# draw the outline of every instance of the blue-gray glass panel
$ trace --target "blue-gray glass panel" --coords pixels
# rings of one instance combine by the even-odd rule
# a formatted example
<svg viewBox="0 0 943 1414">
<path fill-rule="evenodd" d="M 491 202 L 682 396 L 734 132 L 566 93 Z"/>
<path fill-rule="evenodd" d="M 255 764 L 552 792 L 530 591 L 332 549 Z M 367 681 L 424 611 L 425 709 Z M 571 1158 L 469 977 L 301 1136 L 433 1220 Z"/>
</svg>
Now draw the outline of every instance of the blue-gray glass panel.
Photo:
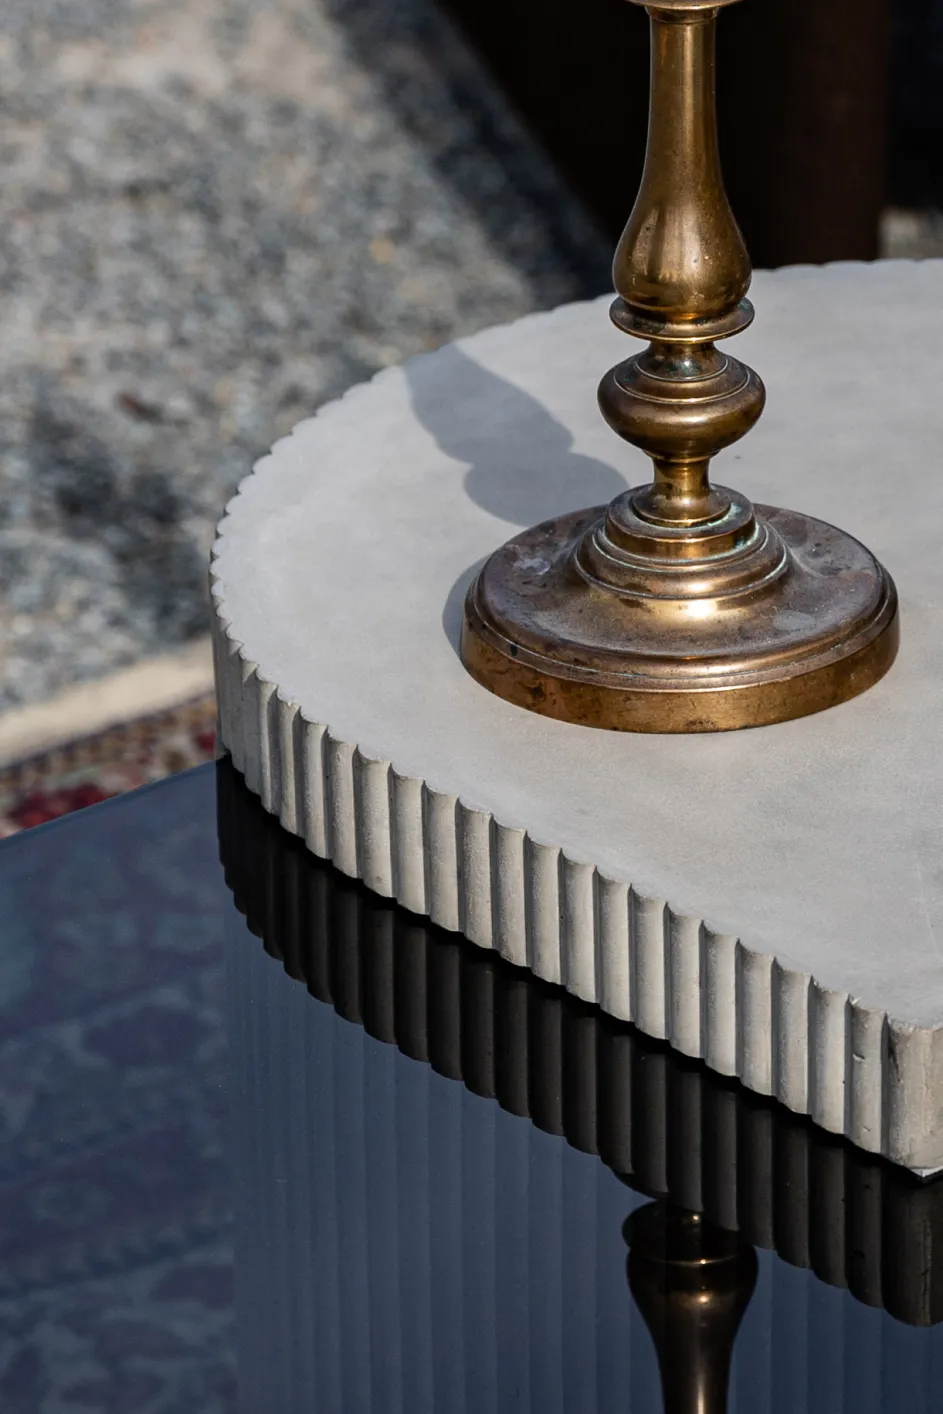
<svg viewBox="0 0 943 1414">
<path fill-rule="evenodd" d="M 0 851 L 0 1406 L 4 1414 L 197 1409 L 203 1414 L 226 1414 L 236 1406 L 232 1321 L 231 1169 L 226 1106 L 229 1070 L 224 1019 L 223 915 L 230 905 L 216 860 L 212 770 L 203 770 L 4 841 Z"/>
<path fill-rule="evenodd" d="M 124 1414 L 282 1414 L 506 1414 L 587 1414 L 614 1407 L 643 1412 L 662 1407 L 654 1344 L 627 1287 L 624 1221 L 659 1191 L 679 1192 L 754 1241 L 818 1266 L 828 1280 L 759 1249 L 757 1282 L 735 1342 L 728 1407 L 735 1414 L 918 1413 L 935 1407 L 943 1373 L 941 1326 L 912 1327 L 842 1289 L 849 1272 L 859 1294 L 935 1320 L 936 1190 L 912 1192 L 853 1156 L 842 1155 L 791 1120 L 711 1081 L 546 990 L 535 1000 L 528 979 L 480 969 L 481 956 L 366 895 L 305 856 L 274 828 L 229 867 L 231 884 L 266 906 L 253 920 L 283 965 L 246 926 L 217 865 L 214 771 L 207 768 L 0 844 L 0 1330 L 0 1408 L 17 1414 L 118 1409 Z"/>
</svg>

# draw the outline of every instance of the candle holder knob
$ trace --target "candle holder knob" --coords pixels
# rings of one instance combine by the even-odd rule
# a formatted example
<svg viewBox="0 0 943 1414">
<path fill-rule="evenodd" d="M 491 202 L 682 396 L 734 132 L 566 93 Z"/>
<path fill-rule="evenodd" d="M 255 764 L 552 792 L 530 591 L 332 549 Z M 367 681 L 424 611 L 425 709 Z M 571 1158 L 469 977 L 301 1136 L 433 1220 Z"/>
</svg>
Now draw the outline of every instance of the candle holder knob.
<svg viewBox="0 0 943 1414">
<path fill-rule="evenodd" d="M 889 670 L 898 645 L 897 595 L 889 575 L 864 546 L 833 526 L 799 513 L 751 504 L 744 495 L 709 482 L 710 459 L 747 433 L 762 413 L 766 393 L 756 372 L 716 346 L 751 323 L 749 258 L 724 190 L 717 141 L 715 91 L 715 35 L 718 10 L 735 0 L 662 0 L 649 7 L 652 53 L 649 135 L 641 189 L 615 255 L 613 323 L 649 346 L 605 374 L 598 391 L 601 412 L 614 431 L 653 459 L 653 480 L 600 507 L 568 514 L 517 535 L 490 558 L 468 592 L 461 652 L 468 671 L 496 694 L 544 715 L 609 729 L 656 732 L 712 731 L 771 723 L 821 710 L 863 692 Z"/>
<path fill-rule="evenodd" d="M 635 1210 L 624 1224 L 623 1234 L 630 1250 L 626 1269 L 630 1288 L 654 1341 L 661 1374 L 665 1414 L 725 1414 L 732 1352 L 737 1332 L 756 1285 L 757 1261 L 754 1249 L 733 1233 L 721 1229 L 699 1215 L 672 1208 L 662 1200 Z"/>
</svg>

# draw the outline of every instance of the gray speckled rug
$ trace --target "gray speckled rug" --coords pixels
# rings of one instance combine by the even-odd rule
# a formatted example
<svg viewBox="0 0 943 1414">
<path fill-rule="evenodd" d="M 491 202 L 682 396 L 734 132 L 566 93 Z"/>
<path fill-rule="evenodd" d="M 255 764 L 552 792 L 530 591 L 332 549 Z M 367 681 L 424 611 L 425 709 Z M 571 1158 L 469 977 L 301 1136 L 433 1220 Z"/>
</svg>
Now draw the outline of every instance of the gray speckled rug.
<svg viewBox="0 0 943 1414">
<path fill-rule="evenodd" d="M 255 457 L 319 403 L 382 366 L 485 325 L 606 288 L 608 250 L 513 118 L 481 70 L 428 0 L 6 0 L 0 11 L 0 707 L 36 700 L 204 631 L 206 550 L 222 506 Z"/>
</svg>

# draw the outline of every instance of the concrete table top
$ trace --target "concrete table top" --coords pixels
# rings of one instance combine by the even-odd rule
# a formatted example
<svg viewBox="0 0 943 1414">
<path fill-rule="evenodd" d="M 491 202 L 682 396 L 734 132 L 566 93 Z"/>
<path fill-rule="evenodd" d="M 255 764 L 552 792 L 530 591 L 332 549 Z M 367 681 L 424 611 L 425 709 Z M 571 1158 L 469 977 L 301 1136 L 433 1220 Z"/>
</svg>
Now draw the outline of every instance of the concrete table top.
<svg viewBox="0 0 943 1414">
<path fill-rule="evenodd" d="M 636 1025 L 870 1150 L 923 1173 L 943 1167 L 943 439 L 942 262 L 790 268 L 755 278 L 756 323 L 735 345 L 767 382 L 769 406 L 756 431 L 716 462 L 715 477 L 760 501 L 803 510 L 849 530 L 880 557 L 896 580 L 902 603 L 902 651 L 891 673 L 865 696 L 809 719 L 749 731 L 683 738 L 607 733 L 539 718 L 501 701 L 470 680 L 456 655 L 464 591 L 483 558 L 518 529 L 567 510 L 600 503 L 648 476 L 646 458 L 617 441 L 596 412 L 595 383 L 633 345 L 609 326 L 604 298 L 495 328 L 383 373 L 300 425 L 245 480 L 218 532 L 213 575 L 222 740 L 267 808 L 343 871 Z"/>
</svg>

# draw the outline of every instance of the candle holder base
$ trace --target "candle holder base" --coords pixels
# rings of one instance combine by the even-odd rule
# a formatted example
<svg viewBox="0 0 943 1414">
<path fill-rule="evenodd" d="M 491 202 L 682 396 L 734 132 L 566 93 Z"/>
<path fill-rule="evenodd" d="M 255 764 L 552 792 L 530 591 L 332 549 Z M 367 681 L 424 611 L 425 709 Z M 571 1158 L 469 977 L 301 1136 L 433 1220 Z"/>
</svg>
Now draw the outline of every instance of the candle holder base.
<svg viewBox="0 0 943 1414">
<path fill-rule="evenodd" d="M 833 526 L 793 511 L 752 506 L 743 498 L 716 488 L 730 503 L 710 527 L 698 527 L 695 556 L 690 532 L 643 524 L 632 505 L 639 492 L 629 492 L 606 507 L 569 514 L 522 532 L 491 556 L 468 591 L 462 639 L 462 659 L 473 676 L 499 697 L 548 717 L 611 730 L 662 733 L 722 731 L 774 723 L 811 714 L 854 697 L 876 683 L 894 662 L 898 644 L 897 594 L 889 575 L 862 544 Z M 714 553 L 706 554 L 705 536 L 714 539 Z"/>
</svg>

